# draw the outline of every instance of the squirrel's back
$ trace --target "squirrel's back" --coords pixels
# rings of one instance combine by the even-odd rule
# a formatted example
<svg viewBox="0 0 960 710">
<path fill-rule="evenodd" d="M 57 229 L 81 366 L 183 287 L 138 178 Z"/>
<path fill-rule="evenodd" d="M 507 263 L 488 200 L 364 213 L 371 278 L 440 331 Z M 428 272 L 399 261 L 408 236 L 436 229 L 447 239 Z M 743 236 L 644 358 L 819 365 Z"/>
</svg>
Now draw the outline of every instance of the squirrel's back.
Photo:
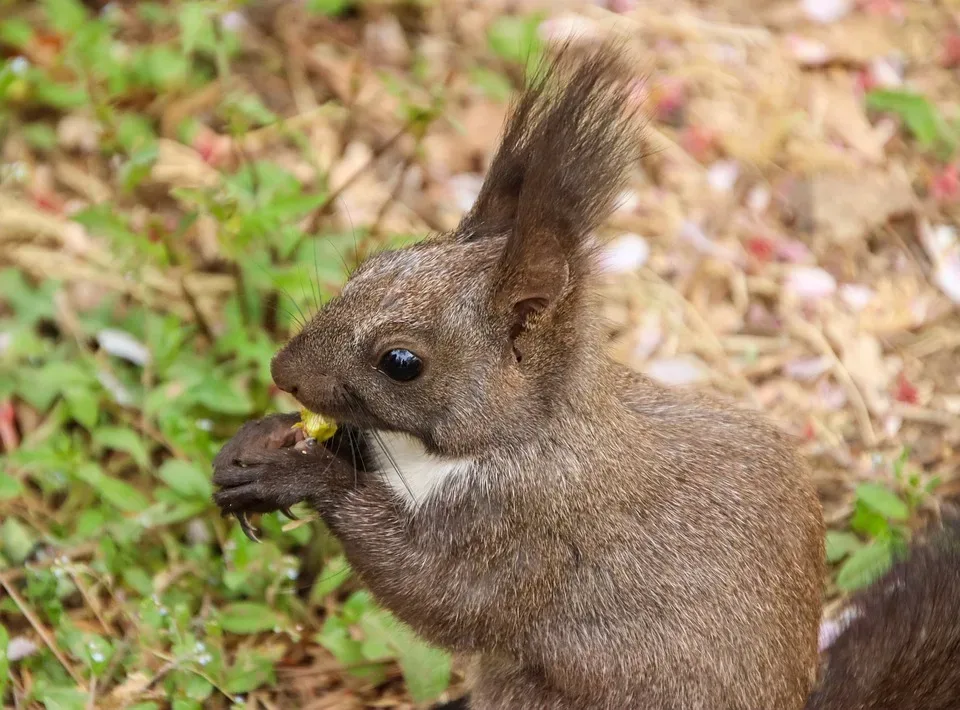
<svg viewBox="0 0 960 710">
<path fill-rule="evenodd" d="M 914 545 L 908 556 L 897 564 L 880 580 L 853 598 L 852 603 L 853 619 L 824 654 L 824 666 L 819 684 L 807 703 L 806 710 L 955 710 L 960 707 L 960 519 L 953 519 L 942 532 L 926 543 Z"/>
</svg>

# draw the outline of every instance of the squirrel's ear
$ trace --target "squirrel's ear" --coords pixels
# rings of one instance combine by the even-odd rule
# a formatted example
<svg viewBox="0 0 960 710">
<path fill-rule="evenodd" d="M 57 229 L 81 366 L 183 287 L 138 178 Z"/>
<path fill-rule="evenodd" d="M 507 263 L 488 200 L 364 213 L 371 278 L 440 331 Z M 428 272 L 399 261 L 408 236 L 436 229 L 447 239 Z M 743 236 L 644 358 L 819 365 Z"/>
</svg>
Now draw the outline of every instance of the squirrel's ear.
<svg viewBox="0 0 960 710">
<path fill-rule="evenodd" d="M 511 107 L 501 133 L 500 143 L 493 158 L 474 204 L 464 216 L 455 232 L 455 238 L 459 241 L 472 241 L 480 237 L 501 234 L 504 229 L 510 227 L 516 220 L 520 194 L 524 183 L 528 135 L 533 119 L 532 113 L 541 100 L 542 80 L 530 84 Z"/>
<path fill-rule="evenodd" d="M 570 277 L 570 267 L 559 242 L 548 231 L 520 237 L 515 232 L 509 239 L 497 269 L 492 298 L 493 309 L 508 320 L 510 340 L 514 340 L 526 327 L 530 319 L 553 308 L 567 290 Z"/>
</svg>

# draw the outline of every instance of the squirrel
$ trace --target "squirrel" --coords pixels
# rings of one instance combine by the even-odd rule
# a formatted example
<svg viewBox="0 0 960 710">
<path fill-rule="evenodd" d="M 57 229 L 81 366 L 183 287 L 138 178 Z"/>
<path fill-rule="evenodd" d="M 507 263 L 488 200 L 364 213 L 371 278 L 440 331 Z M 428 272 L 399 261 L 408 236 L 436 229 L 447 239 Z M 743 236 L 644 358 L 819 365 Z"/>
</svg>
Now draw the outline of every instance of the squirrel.
<svg viewBox="0 0 960 710">
<path fill-rule="evenodd" d="M 824 639 L 821 671 L 818 684 L 805 705 L 805 710 L 953 710 L 960 706 L 960 624 L 957 619 L 960 596 L 960 518 L 954 512 L 945 526 L 913 544 L 879 580 L 853 595 L 839 615 L 841 631 L 832 639 Z M 468 695 L 449 702 L 435 705 L 432 710 L 469 710 Z"/>
<path fill-rule="evenodd" d="M 820 686 L 818 636 L 825 574 L 824 521 L 808 467 L 790 438 L 762 415 L 702 394 L 667 388 L 615 361 L 607 354 L 597 309 L 598 242 L 592 234 L 611 213 L 633 166 L 643 158 L 642 119 L 634 68 L 613 42 L 554 53 L 514 102 L 477 201 L 455 230 L 404 248 L 372 254 L 271 362 L 273 381 L 307 408 L 341 424 L 333 439 L 295 441 L 296 414 L 278 414 L 245 424 L 214 459 L 215 502 L 225 514 L 284 511 L 303 500 L 316 509 L 377 601 L 433 644 L 475 659 L 469 705 L 473 710 L 828 710 L 893 707 L 862 704 L 853 678 L 861 635 L 857 620 L 837 642 Z M 884 611 L 891 602 L 873 599 L 866 606 Z"/>
</svg>

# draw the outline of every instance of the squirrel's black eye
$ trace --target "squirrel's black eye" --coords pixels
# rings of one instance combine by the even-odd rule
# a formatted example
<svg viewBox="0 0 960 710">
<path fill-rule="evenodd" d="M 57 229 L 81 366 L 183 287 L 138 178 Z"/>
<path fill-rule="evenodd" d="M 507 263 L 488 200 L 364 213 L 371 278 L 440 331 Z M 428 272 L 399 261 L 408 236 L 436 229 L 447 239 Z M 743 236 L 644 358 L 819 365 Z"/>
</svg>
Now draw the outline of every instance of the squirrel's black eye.
<svg viewBox="0 0 960 710">
<path fill-rule="evenodd" d="M 422 360 L 414 353 L 406 349 L 393 349 L 383 355 L 378 366 L 379 370 L 395 381 L 406 382 L 413 380 L 420 375 L 423 367 Z"/>
</svg>

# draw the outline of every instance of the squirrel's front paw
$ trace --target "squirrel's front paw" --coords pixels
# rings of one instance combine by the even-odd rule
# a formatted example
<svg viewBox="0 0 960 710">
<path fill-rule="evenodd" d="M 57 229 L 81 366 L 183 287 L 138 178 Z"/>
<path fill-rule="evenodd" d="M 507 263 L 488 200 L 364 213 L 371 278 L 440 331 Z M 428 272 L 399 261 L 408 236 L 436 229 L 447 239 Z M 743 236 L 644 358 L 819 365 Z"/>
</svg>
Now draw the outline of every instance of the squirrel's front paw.
<svg viewBox="0 0 960 710">
<path fill-rule="evenodd" d="M 308 497 L 312 467 L 323 466 L 318 446 L 310 440 L 296 443 L 296 432 L 291 427 L 299 418 L 295 415 L 275 415 L 245 424 L 221 450 L 215 459 L 213 481 L 220 489 L 214 495 L 214 500 L 224 514 L 236 515 L 245 534 L 252 539 L 258 539 L 246 516 L 249 512 L 262 513 L 280 511 L 293 519 L 290 507 Z"/>
</svg>

